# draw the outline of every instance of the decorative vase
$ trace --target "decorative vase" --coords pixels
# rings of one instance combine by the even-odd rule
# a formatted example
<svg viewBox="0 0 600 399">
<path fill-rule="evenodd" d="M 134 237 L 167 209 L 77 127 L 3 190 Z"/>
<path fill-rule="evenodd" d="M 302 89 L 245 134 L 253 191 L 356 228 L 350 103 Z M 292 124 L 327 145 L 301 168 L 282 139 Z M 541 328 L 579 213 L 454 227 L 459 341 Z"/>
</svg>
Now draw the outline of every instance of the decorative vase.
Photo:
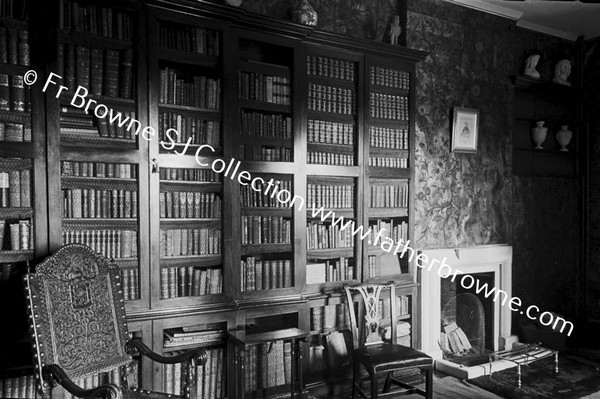
<svg viewBox="0 0 600 399">
<path fill-rule="evenodd" d="M 544 126 L 545 121 L 537 121 L 536 123 L 536 127 L 535 127 L 531 129 L 532 135 L 532 139 L 535 145 L 534 149 L 542 149 L 544 148 L 540 145 L 545 141 L 547 134 L 547 127 Z"/>
<path fill-rule="evenodd" d="M 572 138 L 572 131 L 568 130 L 568 125 L 562 125 L 560 129 L 556 134 L 556 139 L 557 141 L 561 147 L 559 151 L 563 152 L 567 152 L 569 150 L 566 148 L 570 142 Z"/>
<path fill-rule="evenodd" d="M 300 0 L 297 5 L 292 14 L 292 19 L 297 23 L 304 25 L 311 26 L 315 27 L 317 25 L 318 17 L 317 13 L 314 9 L 308 2 L 308 0 Z"/>
</svg>

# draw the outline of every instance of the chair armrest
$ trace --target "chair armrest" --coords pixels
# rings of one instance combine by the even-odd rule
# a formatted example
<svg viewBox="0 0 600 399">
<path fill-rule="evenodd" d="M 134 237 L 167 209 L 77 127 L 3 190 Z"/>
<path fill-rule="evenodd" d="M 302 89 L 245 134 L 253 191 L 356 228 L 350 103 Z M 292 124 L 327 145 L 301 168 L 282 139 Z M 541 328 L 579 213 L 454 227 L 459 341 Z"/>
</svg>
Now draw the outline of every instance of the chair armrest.
<svg viewBox="0 0 600 399">
<path fill-rule="evenodd" d="M 122 399 L 122 392 L 120 388 L 113 384 L 107 384 L 91 389 L 84 389 L 75 384 L 67 375 L 59 365 L 49 365 L 43 367 L 44 379 L 52 379 L 55 381 L 71 394 L 76 397 L 83 398 L 99 398 Z"/>
<path fill-rule="evenodd" d="M 194 348 L 173 356 L 163 356 L 153 351 L 149 348 L 138 338 L 134 338 L 126 343 L 126 351 L 131 354 L 139 353 L 149 358 L 154 361 L 164 364 L 174 364 L 181 363 L 186 361 L 193 360 L 197 366 L 206 364 L 207 358 L 207 354 L 205 350 L 201 348 Z"/>
</svg>

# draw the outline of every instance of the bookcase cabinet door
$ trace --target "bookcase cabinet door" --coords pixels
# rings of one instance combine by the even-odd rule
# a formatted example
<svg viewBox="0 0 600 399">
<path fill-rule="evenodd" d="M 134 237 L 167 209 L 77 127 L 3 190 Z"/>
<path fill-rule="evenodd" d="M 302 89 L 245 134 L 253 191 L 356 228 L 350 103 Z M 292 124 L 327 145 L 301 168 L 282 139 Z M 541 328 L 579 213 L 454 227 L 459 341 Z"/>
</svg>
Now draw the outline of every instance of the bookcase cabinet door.
<svg viewBox="0 0 600 399">
<path fill-rule="evenodd" d="M 364 181 L 365 213 L 364 223 L 369 227 L 373 234 L 368 240 L 364 240 L 363 267 L 363 281 L 384 282 L 391 280 L 406 283 L 415 282 L 414 263 L 411 254 L 412 223 L 411 196 L 414 184 L 412 172 L 414 164 L 414 145 L 412 141 L 414 134 L 414 64 L 405 61 L 377 56 L 367 55 L 365 71 L 365 100 L 369 102 L 365 106 L 365 125 L 363 134 L 365 171 L 368 176 Z"/>
<path fill-rule="evenodd" d="M 119 264 L 124 284 L 127 311 L 148 309 L 148 265 L 147 218 L 148 209 L 145 194 L 147 187 L 147 145 L 139 133 L 148 122 L 145 104 L 146 93 L 144 60 L 145 56 L 145 21 L 139 4 L 132 2 L 104 5 L 76 1 L 60 0 L 50 23 L 54 25 L 56 53 L 47 67 L 60 76 L 60 83 L 67 87 L 58 93 L 58 85 L 46 91 L 48 163 L 50 239 L 50 251 L 55 250 L 63 244 L 75 242 L 85 244 Z"/>
<path fill-rule="evenodd" d="M 154 308 L 177 308 L 201 306 L 224 301 L 231 295 L 231 269 L 225 266 L 231 262 L 224 245 L 229 234 L 230 218 L 231 185 L 209 165 L 216 161 L 221 162 L 230 154 L 230 138 L 224 134 L 230 123 L 229 110 L 223 106 L 229 85 L 227 60 L 230 56 L 223 52 L 228 39 L 228 27 L 215 21 L 154 9 L 150 9 L 150 24 L 157 28 L 150 32 L 149 49 L 149 80 L 151 87 L 149 92 L 150 124 L 159 128 L 150 145 L 149 151 L 152 167 L 149 186 L 152 281 L 151 303 Z"/>
</svg>

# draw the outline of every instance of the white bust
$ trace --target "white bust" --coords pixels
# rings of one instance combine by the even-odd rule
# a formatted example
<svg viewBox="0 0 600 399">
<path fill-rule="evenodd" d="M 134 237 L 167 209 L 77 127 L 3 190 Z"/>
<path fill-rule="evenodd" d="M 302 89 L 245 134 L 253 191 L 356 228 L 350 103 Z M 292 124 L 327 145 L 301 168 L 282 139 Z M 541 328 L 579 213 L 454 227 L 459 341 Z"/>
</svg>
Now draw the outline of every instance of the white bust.
<svg viewBox="0 0 600 399">
<path fill-rule="evenodd" d="M 567 80 L 571 72 L 571 62 L 567 59 L 562 59 L 556 64 L 555 71 L 555 75 L 552 82 L 559 84 L 570 86 L 572 84 Z"/>
<path fill-rule="evenodd" d="M 535 79 L 539 79 L 540 77 L 540 73 L 535 69 L 539 60 L 540 56 L 539 54 L 533 54 L 527 58 L 525 68 L 524 74 Z"/>
</svg>

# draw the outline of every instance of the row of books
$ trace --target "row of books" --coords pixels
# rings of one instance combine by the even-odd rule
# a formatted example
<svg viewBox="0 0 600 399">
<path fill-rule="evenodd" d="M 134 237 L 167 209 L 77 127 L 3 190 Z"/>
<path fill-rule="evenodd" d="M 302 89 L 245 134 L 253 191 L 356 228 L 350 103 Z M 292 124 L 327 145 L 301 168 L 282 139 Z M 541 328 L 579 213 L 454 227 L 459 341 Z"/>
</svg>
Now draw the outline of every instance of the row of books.
<svg viewBox="0 0 600 399">
<path fill-rule="evenodd" d="M 373 156 L 369 156 L 369 166 L 375 167 L 396 168 L 408 168 L 408 156 L 396 157 Z"/>
<path fill-rule="evenodd" d="M 409 90 L 410 86 L 410 76 L 409 72 L 391 68 L 387 68 L 379 66 L 370 66 L 370 84 L 400 89 Z"/>
<path fill-rule="evenodd" d="M 367 271 L 368 269 L 368 277 L 371 278 L 377 277 L 379 275 L 379 271 L 380 269 L 378 265 L 378 259 L 379 257 L 375 255 L 369 255 L 368 258 Z M 369 244 L 373 241 L 374 237 L 369 240 Z"/>
<path fill-rule="evenodd" d="M 293 126 L 291 116 L 287 116 L 279 113 L 269 114 L 260 112 L 242 111 L 241 114 L 241 132 L 245 135 L 249 135 L 266 137 L 291 138 L 293 133 Z"/>
<path fill-rule="evenodd" d="M 19 30 L 11 28 L 0 27 L 0 64 L 23 65 L 27 66 L 30 65 L 30 52 L 28 36 L 28 30 Z"/>
<path fill-rule="evenodd" d="M 313 203 L 316 207 L 332 208 L 352 208 L 354 205 L 354 185 L 350 184 L 333 184 L 333 182 L 329 184 L 323 184 L 307 183 L 307 202 L 311 207 Z"/>
<path fill-rule="evenodd" d="M 408 237 L 408 225 L 406 221 L 394 222 L 394 219 L 387 221 L 378 218 L 376 221 L 369 221 L 369 227 L 371 231 L 367 239 L 368 245 L 380 246 L 384 238 L 388 238 L 396 242 L 405 241 Z"/>
<path fill-rule="evenodd" d="M 72 230 L 64 229 L 62 233 L 63 244 L 78 243 L 86 245 L 96 252 L 101 254 L 105 257 L 110 258 L 136 258 L 138 253 L 137 231 L 129 230 L 99 229 Z"/>
<path fill-rule="evenodd" d="M 222 398 L 226 396 L 226 380 L 225 382 L 226 368 L 225 349 L 221 347 L 207 349 L 207 361 L 203 366 L 199 366 L 192 368 L 192 372 L 191 379 L 193 383 L 190 388 L 190 397 L 194 398 L 211 399 Z M 164 364 L 164 369 L 163 392 L 169 395 L 183 395 L 186 384 L 188 369 L 181 362 L 174 364 Z"/>
<path fill-rule="evenodd" d="M 327 143 L 349 145 L 354 145 L 354 124 L 309 119 L 307 132 L 308 134 L 308 143 Z"/>
<path fill-rule="evenodd" d="M 279 162 L 292 162 L 292 148 L 271 146 L 251 145 L 241 145 L 240 151 L 242 155 L 241 157 L 243 160 L 256 161 Z"/>
<path fill-rule="evenodd" d="M 16 111 L 20 112 L 29 111 L 31 108 L 30 92 L 29 87 L 25 88 L 23 75 L 14 74 L 16 75 L 0 74 L 0 111 Z"/>
<path fill-rule="evenodd" d="M 342 230 L 339 225 L 334 225 L 315 222 L 309 222 L 307 225 L 307 250 L 322 249 L 349 248 L 354 247 L 354 237 L 352 234 L 352 228 Z"/>
<path fill-rule="evenodd" d="M 23 375 L 21 376 L 0 378 L 0 394 L 2 398 L 10 398 L 31 399 L 36 398 L 36 391 L 37 387 L 36 378 L 34 375 Z"/>
<path fill-rule="evenodd" d="M 0 208 L 11 207 L 31 207 L 31 171 L 28 169 L 22 169 L 20 170 L 13 170 L 6 172 L 0 172 Z"/>
<path fill-rule="evenodd" d="M 242 292 L 255 291 L 282 288 L 288 288 L 293 286 L 293 276 L 292 261 L 288 259 L 271 260 L 263 259 L 256 259 L 253 255 L 241 260 Z"/>
<path fill-rule="evenodd" d="M 307 73 L 310 75 L 320 76 L 351 81 L 355 81 L 355 65 L 353 62 L 344 60 L 336 59 L 328 57 L 311 55 L 307 55 L 306 60 Z"/>
<path fill-rule="evenodd" d="M 338 165 L 343 166 L 351 166 L 355 165 L 355 156 L 351 154 L 331 153 L 327 152 L 309 151 L 307 154 L 307 163 L 312 164 Z"/>
<path fill-rule="evenodd" d="M 124 300 L 134 300 L 139 299 L 139 273 L 137 268 L 133 269 L 122 269 L 120 272 L 121 277 Z"/>
<path fill-rule="evenodd" d="M 392 149 L 408 149 L 408 136 L 409 134 L 407 129 L 397 129 L 373 126 L 369 126 L 369 143 L 371 147 L 387 148 Z"/>
<path fill-rule="evenodd" d="M 21 20 L 26 20 L 28 17 L 28 5 L 26 0 L 0 0 L 0 17 L 5 18 L 11 18 Z"/>
<path fill-rule="evenodd" d="M 168 104 L 204 108 L 217 110 L 221 108 L 221 80 L 197 75 L 192 76 L 183 74 L 179 71 L 172 68 L 167 67 L 160 69 L 160 93 L 159 102 L 162 104 Z"/>
<path fill-rule="evenodd" d="M 96 162 L 72 161 L 61 161 L 61 175 L 64 177 L 90 177 L 103 178 L 126 179 L 138 179 L 137 166 L 133 164 Z"/>
<path fill-rule="evenodd" d="M 344 303 L 334 304 L 323 306 L 312 307 L 310 317 L 311 327 L 311 331 L 323 332 L 327 330 L 341 330 L 350 328 L 349 314 Z"/>
<path fill-rule="evenodd" d="M 376 208 L 404 207 L 408 206 L 408 188 L 407 184 L 397 185 L 388 185 L 372 184 L 370 187 L 370 207 Z"/>
<path fill-rule="evenodd" d="M 291 180 L 281 180 L 276 182 L 276 188 L 270 188 L 268 183 L 263 178 L 262 182 L 253 183 L 254 188 L 249 185 L 240 185 L 240 205 L 243 207 L 257 207 L 280 208 L 287 208 L 289 205 L 277 199 L 276 193 L 280 191 L 285 190 L 291 193 L 293 192 L 293 185 Z"/>
<path fill-rule="evenodd" d="M 121 387 L 122 383 L 122 368 L 116 368 L 108 372 L 101 373 L 83 378 L 78 379 L 74 381 L 77 385 L 85 389 L 91 389 L 96 388 L 99 386 L 111 383 Z M 134 359 L 131 363 L 126 366 L 128 370 L 127 379 L 128 388 L 139 388 L 139 382 L 138 378 L 139 370 L 139 360 Z M 62 398 L 59 395 L 57 399 L 75 399 L 78 397 L 72 395 L 65 390 L 64 389 Z M 55 396 L 54 391 L 53 391 L 53 399 Z"/>
<path fill-rule="evenodd" d="M 291 382 L 292 371 L 291 341 L 274 341 L 270 343 L 251 346 L 247 351 L 246 355 L 243 359 L 244 381 L 245 385 L 244 388 L 246 392 L 251 392 L 259 389 L 285 385 L 289 385 Z"/>
<path fill-rule="evenodd" d="M 159 177 L 161 181 L 169 181 L 192 182 L 205 182 L 209 183 L 221 181 L 221 174 L 215 172 L 211 169 L 175 168 L 160 168 L 159 173 Z"/>
<path fill-rule="evenodd" d="M 291 82 L 290 78 L 283 76 L 272 76 L 258 73 L 239 71 L 239 98 L 247 100 L 258 101 L 276 104 L 289 105 L 291 102 Z"/>
<path fill-rule="evenodd" d="M 340 257 L 336 259 L 325 259 L 319 262 L 315 261 L 306 264 L 307 284 L 319 284 L 329 282 L 345 281 L 354 279 L 356 278 L 353 258 Z"/>
<path fill-rule="evenodd" d="M 186 327 L 163 330 L 163 348 L 186 347 L 184 346 L 196 347 L 202 344 L 208 344 L 216 342 L 220 342 L 226 338 L 226 331 L 222 329 L 218 329 L 204 330 L 206 329 L 196 330 L 197 326 Z"/>
<path fill-rule="evenodd" d="M 395 95 L 371 92 L 369 100 L 370 110 L 370 116 L 374 118 L 397 120 L 408 120 L 409 111 L 408 108 L 408 97 Z"/>
<path fill-rule="evenodd" d="M 161 257 L 195 256 L 200 255 L 215 255 L 221 253 L 221 228 L 197 228 L 193 229 L 185 228 L 183 229 L 161 229 L 160 234 L 160 251 Z"/>
<path fill-rule="evenodd" d="M 309 83 L 308 92 L 308 109 L 313 111 L 335 113 L 340 114 L 351 115 L 355 113 L 356 103 L 356 94 L 352 89 Z"/>
<path fill-rule="evenodd" d="M 222 203 L 220 195 L 216 193 L 202 192 L 175 192 L 167 191 L 159 193 L 159 206 L 160 218 L 194 218 L 198 219 L 217 218 L 221 218 L 221 213 Z"/>
<path fill-rule="evenodd" d="M 221 125 L 220 121 L 210 120 L 205 120 L 187 115 L 183 115 L 172 112 L 160 112 L 158 121 L 160 136 L 160 140 L 164 141 L 169 144 L 173 142 L 183 144 L 189 143 L 192 144 L 208 144 L 214 147 L 220 146 L 221 129 Z M 168 129 L 175 129 L 176 132 L 171 131 L 167 132 Z"/>
<path fill-rule="evenodd" d="M 88 189 L 72 188 L 74 189 L 62 189 L 63 199 L 63 218 L 137 218 L 137 213 L 138 195 L 137 190 L 111 189 L 96 189 L 92 188 Z"/>
<path fill-rule="evenodd" d="M 59 69 L 63 74 L 65 85 L 73 93 L 78 85 L 87 89 L 92 95 L 114 97 L 129 99 L 133 98 L 133 50 L 122 50 L 95 48 L 81 45 L 59 44 L 58 57 Z"/>
<path fill-rule="evenodd" d="M 241 215 L 241 245 L 258 244 L 287 244 L 291 242 L 291 219 L 282 217 L 270 216 L 261 216 Z"/>
<path fill-rule="evenodd" d="M 409 347 L 411 346 L 411 336 L 410 338 L 411 330 L 411 325 L 409 322 L 402 320 L 398 320 L 396 328 L 396 338 L 395 343 Z M 383 335 L 386 340 L 391 340 L 391 327 L 387 324 L 382 330 Z"/>
<path fill-rule="evenodd" d="M 17 221 L 0 219 L 0 250 L 10 250 L 14 251 L 29 250 L 33 249 L 33 237 L 32 239 L 33 232 L 31 228 L 31 220 L 15 220 Z M 8 242 L 5 242 L 5 237 L 9 238 Z"/>
<path fill-rule="evenodd" d="M 411 312 L 409 296 L 402 295 L 404 296 L 396 296 L 396 311 L 398 316 L 405 316 L 410 314 Z M 391 312 L 390 299 L 388 298 L 386 299 L 380 299 L 378 309 L 378 316 L 381 318 L 386 319 L 390 318 Z"/>
<path fill-rule="evenodd" d="M 129 13 L 108 7 L 70 0 L 59 0 L 59 28 L 67 30 L 73 30 L 79 32 L 112 38 L 130 41 L 133 39 L 134 26 L 132 18 Z"/>
<path fill-rule="evenodd" d="M 123 123 L 116 122 L 111 124 L 108 118 L 93 118 L 87 115 L 73 113 L 69 115 L 61 112 L 60 121 L 60 133 L 63 135 L 74 135 L 81 138 L 87 137 L 90 138 L 100 137 L 109 138 L 119 138 L 135 140 L 135 125 L 127 122 L 135 118 L 135 112 L 126 112 L 120 112 Z M 69 112 L 74 109 L 64 107 L 63 110 L 69 110 Z"/>
<path fill-rule="evenodd" d="M 192 266 L 184 267 L 165 267 L 161 268 L 161 298 L 165 299 L 192 296 L 197 296 L 217 294 L 222 292 L 222 272 L 221 268 L 196 268 Z"/>
<path fill-rule="evenodd" d="M 31 142 L 32 138 L 32 133 L 30 125 L 16 124 L 17 123 L 0 122 L 0 141 L 25 142 Z"/>
<path fill-rule="evenodd" d="M 214 56 L 219 56 L 220 52 L 221 34 L 217 31 L 203 28 L 203 27 L 190 26 L 160 21 L 159 28 L 159 46 L 163 48 Z"/>
</svg>

